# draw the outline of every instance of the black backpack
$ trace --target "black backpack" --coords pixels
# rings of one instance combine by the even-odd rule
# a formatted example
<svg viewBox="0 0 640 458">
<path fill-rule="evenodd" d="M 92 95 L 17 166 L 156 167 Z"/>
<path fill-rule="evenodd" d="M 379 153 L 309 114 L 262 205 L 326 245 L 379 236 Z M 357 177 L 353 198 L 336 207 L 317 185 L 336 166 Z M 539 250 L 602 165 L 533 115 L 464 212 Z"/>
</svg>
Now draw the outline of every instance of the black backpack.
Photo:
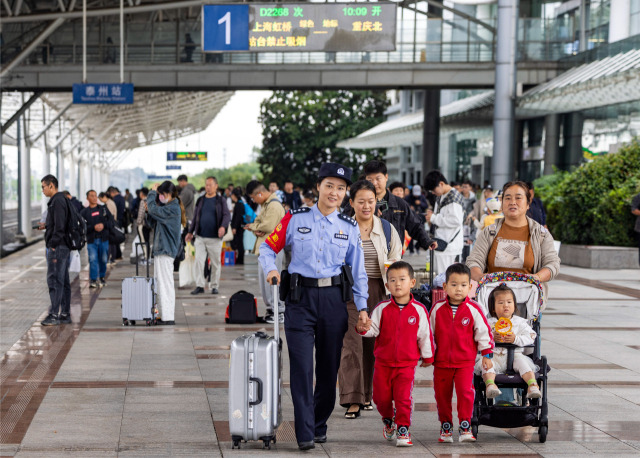
<svg viewBox="0 0 640 458">
<path fill-rule="evenodd" d="M 229 304 L 226 311 L 225 322 L 235 324 L 252 324 L 258 321 L 257 301 L 254 295 L 245 291 L 238 291 L 230 297 Z"/>
<path fill-rule="evenodd" d="M 76 209 L 74 205 L 71 204 L 70 200 L 65 198 L 69 214 L 68 217 L 68 226 L 65 240 L 71 251 L 72 250 L 80 250 L 85 246 L 87 233 L 86 226 L 86 222 Z"/>
</svg>

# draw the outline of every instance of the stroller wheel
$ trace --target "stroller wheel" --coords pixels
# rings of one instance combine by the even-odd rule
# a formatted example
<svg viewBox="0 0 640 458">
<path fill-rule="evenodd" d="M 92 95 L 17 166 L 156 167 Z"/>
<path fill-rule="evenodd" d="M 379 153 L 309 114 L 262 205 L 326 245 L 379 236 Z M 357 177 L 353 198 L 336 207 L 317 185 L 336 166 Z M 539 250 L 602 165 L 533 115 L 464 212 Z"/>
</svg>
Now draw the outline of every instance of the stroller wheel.
<svg viewBox="0 0 640 458">
<path fill-rule="evenodd" d="M 541 443 L 545 443 L 546 441 L 548 429 L 548 426 L 544 425 L 542 426 L 540 426 L 538 432 L 539 438 L 539 442 Z"/>
<path fill-rule="evenodd" d="M 478 436 L 478 425 L 473 423 L 471 427 L 473 436 L 477 438 Z"/>
</svg>

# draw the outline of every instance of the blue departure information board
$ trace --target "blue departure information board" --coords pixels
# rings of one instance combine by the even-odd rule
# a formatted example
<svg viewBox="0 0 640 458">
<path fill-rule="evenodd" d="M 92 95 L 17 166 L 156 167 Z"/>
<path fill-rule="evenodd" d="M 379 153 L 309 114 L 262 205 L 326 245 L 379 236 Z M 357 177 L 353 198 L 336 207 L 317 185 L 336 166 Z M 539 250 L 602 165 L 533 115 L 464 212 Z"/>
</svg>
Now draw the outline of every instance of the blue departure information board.
<svg viewBox="0 0 640 458">
<path fill-rule="evenodd" d="M 204 52 L 250 51 L 255 52 L 290 51 L 320 51 L 329 52 L 352 51 L 395 51 L 396 27 L 396 4 L 388 2 L 365 3 L 264 3 L 203 5 L 202 48 Z"/>
</svg>

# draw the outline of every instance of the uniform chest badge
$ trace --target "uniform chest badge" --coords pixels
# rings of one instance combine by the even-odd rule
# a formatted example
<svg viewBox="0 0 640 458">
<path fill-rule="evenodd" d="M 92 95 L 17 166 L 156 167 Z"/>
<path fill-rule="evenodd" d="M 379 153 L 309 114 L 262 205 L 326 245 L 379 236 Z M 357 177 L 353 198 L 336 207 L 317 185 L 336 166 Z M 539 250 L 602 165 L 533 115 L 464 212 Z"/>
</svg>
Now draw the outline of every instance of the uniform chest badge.
<svg viewBox="0 0 640 458">
<path fill-rule="evenodd" d="M 300 227 L 296 230 L 301 233 L 306 234 L 311 232 L 311 228 L 305 227 Z"/>
<path fill-rule="evenodd" d="M 344 240 L 348 240 L 348 236 L 347 234 L 337 233 L 333 235 L 335 236 L 333 237 Z"/>
<path fill-rule="evenodd" d="M 410 318 L 409 316 L 408 323 L 411 325 L 415 325 L 416 323 L 416 317 L 412 316 Z"/>
<path fill-rule="evenodd" d="M 464 317 L 466 318 L 463 318 L 461 322 L 463 326 L 467 326 L 470 322 L 470 318 L 468 317 Z"/>
</svg>

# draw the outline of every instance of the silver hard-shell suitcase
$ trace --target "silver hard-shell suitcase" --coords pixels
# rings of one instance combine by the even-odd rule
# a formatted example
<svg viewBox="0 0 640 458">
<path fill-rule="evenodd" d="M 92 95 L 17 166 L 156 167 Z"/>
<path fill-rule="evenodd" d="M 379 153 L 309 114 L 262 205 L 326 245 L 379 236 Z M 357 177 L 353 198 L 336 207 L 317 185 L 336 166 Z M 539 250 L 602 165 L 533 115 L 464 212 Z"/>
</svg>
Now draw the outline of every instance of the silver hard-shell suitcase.
<svg viewBox="0 0 640 458">
<path fill-rule="evenodd" d="M 232 342 L 230 353 L 229 396 L 229 427 L 233 443 L 232 448 L 240 447 L 240 441 L 263 441 L 263 447 L 270 449 L 271 442 L 276 443 L 276 433 L 282 419 L 281 406 L 281 384 L 282 376 L 281 351 L 282 345 L 279 335 L 279 323 L 276 316 L 274 327 L 274 336 L 271 337 L 262 332 L 240 336 Z M 275 278 L 273 286 L 275 298 L 279 297 Z"/>
<path fill-rule="evenodd" d="M 156 324 L 157 314 L 155 286 L 154 278 L 150 277 L 149 272 L 149 265 L 147 261 L 146 276 L 139 276 L 138 259 L 136 259 L 136 276 L 123 279 L 121 288 L 122 302 L 122 318 L 123 326 L 135 325 L 137 321 L 145 321 L 147 325 Z M 138 243 L 136 246 L 142 244 Z"/>
</svg>

